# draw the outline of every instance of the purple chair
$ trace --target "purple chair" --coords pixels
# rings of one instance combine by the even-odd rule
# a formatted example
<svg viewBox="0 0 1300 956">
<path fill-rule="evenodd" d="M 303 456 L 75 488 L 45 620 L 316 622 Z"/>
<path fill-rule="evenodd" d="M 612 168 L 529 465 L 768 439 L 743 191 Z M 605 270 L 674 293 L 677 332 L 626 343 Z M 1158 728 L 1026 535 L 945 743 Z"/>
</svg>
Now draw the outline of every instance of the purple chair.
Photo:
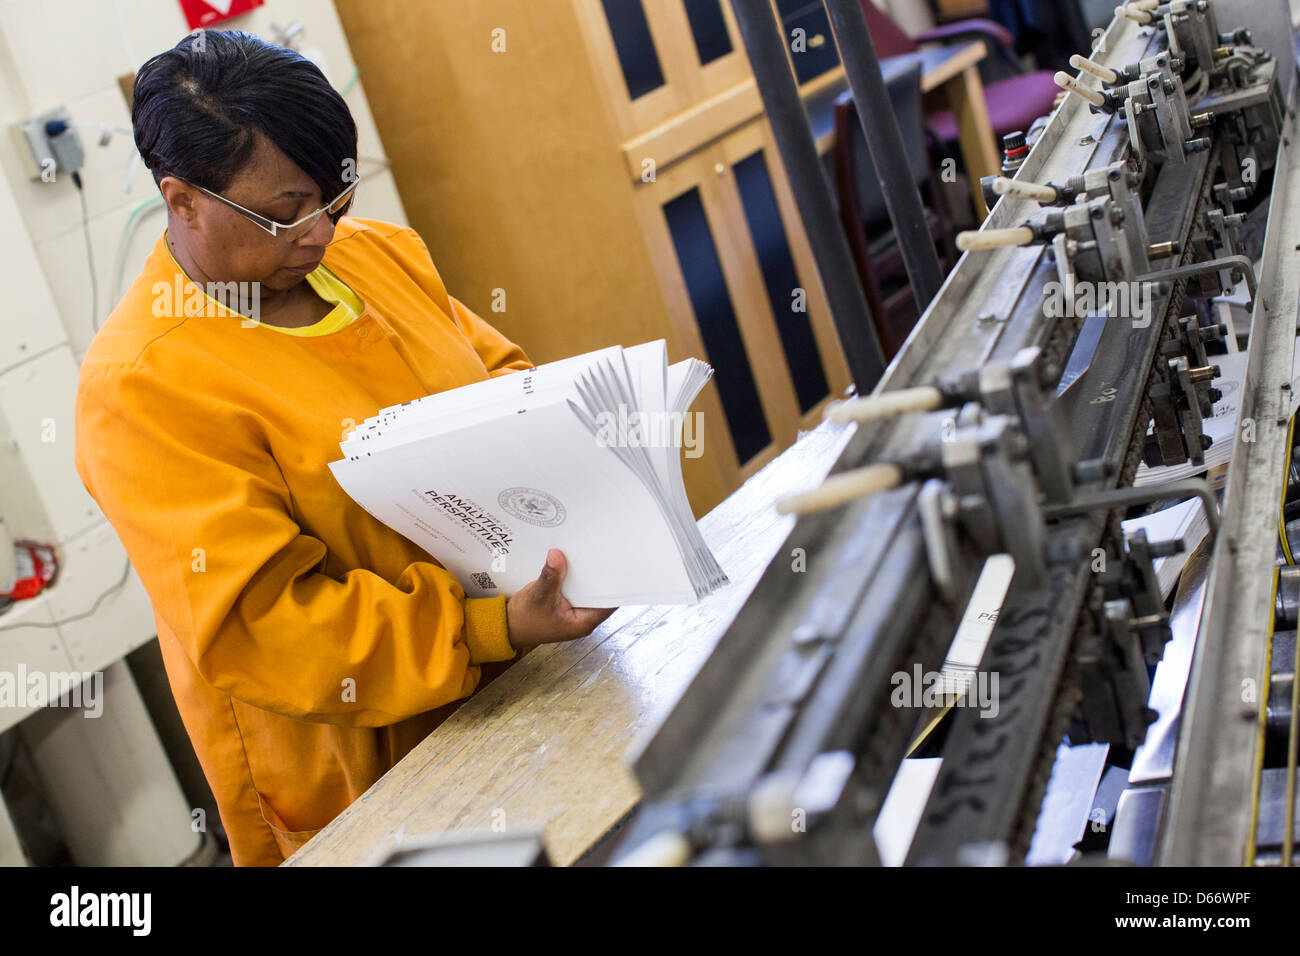
<svg viewBox="0 0 1300 956">
<path fill-rule="evenodd" d="M 1025 72 L 1014 54 L 1014 36 L 1001 25 L 989 20 L 975 19 L 948 24 L 911 37 L 869 0 L 862 0 L 862 6 L 877 53 L 881 59 L 916 52 L 921 43 L 969 42 L 978 39 L 985 41 L 991 55 L 1010 69 L 1011 77 L 984 84 L 984 91 L 993 134 L 997 141 L 1010 132 L 1028 130 L 1034 119 L 1051 112 L 1059 89 L 1055 84 L 1053 71 Z M 950 109 L 927 112 L 927 122 L 934 135 L 949 149 L 954 149 L 958 139 L 958 126 L 955 114 Z"/>
</svg>

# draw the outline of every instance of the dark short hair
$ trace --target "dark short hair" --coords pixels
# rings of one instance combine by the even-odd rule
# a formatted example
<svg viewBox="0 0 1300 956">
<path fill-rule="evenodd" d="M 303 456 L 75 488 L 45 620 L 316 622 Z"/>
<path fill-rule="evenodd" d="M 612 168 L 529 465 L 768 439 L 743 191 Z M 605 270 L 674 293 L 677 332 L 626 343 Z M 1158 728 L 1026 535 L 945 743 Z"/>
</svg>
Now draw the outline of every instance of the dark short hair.
<svg viewBox="0 0 1300 956">
<path fill-rule="evenodd" d="M 357 150 L 356 124 L 342 96 L 332 87 L 316 65 L 302 55 L 242 31 L 198 31 L 144 63 L 135 77 L 132 105 L 132 123 L 136 146 L 157 183 L 167 174 L 217 192 L 224 189 L 249 159 L 260 131 L 319 185 L 323 203 L 335 198 L 349 182 L 348 173 L 355 173 Z"/>
</svg>

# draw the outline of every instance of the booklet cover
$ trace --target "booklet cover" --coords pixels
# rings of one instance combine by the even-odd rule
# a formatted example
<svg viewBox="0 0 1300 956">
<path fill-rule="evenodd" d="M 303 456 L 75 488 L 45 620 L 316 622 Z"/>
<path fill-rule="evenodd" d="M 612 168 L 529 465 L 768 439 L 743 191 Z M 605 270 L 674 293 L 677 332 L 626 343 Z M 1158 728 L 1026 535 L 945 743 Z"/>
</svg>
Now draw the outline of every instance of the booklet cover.
<svg viewBox="0 0 1300 956">
<path fill-rule="evenodd" d="M 681 476 L 681 443 L 688 409 L 713 371 L 694 358 L 669 366 L 664 340 L 631 348 L 613 347 L 453 389 L 380 411 L 352 432 L 340 446 L 345 458 L 330 465 L 341 486 L 369 513 L 413 541 L 456 576 L 469 597 L 511 595 L 537 577 L 549 548 L 561 549 L 569 562 L 562 593 L 576 607 L 693 603 L 729 582 L 697 530 Z"/>
</svg>

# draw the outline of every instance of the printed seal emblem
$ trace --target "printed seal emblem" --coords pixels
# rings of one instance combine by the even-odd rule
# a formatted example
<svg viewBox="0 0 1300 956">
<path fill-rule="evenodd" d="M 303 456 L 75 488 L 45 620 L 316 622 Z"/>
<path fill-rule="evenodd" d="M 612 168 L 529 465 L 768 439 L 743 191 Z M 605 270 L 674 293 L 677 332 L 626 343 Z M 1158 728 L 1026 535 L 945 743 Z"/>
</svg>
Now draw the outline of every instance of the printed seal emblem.
<svg viewBox="0 0 1300 956">
<path fill-rule="evenodd" d="M 567 516 L 566 509 L 557 498 L 541 490 L 525 487 L 512 487 L 501 492 L 498 497 L 498 504 L 509 514 L 530 524 L 540 527 L 554 527 L 563 523 Z"/>
</svg>

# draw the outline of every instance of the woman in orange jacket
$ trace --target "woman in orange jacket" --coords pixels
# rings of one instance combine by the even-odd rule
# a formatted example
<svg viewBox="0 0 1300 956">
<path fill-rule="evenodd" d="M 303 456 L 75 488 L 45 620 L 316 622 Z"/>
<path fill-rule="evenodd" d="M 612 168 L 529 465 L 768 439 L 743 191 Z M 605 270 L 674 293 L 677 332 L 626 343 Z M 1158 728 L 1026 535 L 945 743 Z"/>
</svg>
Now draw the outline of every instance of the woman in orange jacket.
<svg viewBox="0 0 1300 956">
<path fill-rule="evenodd" d="M 215 796 L 236 865 L 276 864 L 292 853 L 370 786 L 432 729 L 434 709 L 472 693 L 484 663 L 510 659 L 523 647 L 586 636 L 611 610 L 572 608 L 560 593 L 565 557 L 552 549 L 539 578 L 511 598 L 467 599 L 459 582 L 431 556 L 369 515 L 340 488 L 327 468 L 347 430 L 385 406 L 532 366 L 522 351 L 446 291 L 420 237 L 408 227 L 345 216 L 356 187 L 356 127 L 344 101 L 309 60 L 245 33 L 194 34 L 144 64 L 135 81 L 132 115 L 136 143 L 167 204 L 167 227 L 136 280 L 101 329 L 84 358 L 78 390 L 76 461 L 82 479 L 116 529 L 151 600 L 167 673 L 184 722 Z"/>
</svg>

